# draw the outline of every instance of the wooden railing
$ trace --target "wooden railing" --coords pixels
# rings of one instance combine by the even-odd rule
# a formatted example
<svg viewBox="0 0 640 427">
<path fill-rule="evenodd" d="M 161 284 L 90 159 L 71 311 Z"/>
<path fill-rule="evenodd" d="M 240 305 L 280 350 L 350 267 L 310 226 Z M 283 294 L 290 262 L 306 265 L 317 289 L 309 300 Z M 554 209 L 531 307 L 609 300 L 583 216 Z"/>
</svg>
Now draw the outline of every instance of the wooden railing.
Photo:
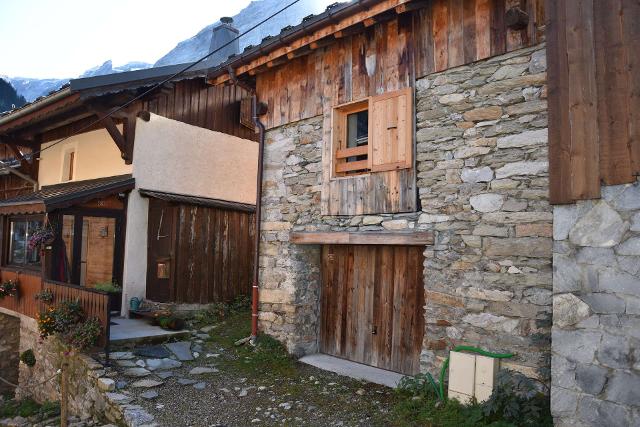
<svg viewBox="0 0 640 427">
<path fill-rule="evenodd" d="M 102 332 L 97 346 L 105 347 L 108 342 L 110 319 L 109 294 L 105 292 L 55 281 L 45 280 L 43 284 L 43 289 L 50 289 L 54 295 L 53 304 L 63 301 L 78 301 L 82 308 L 87 319 L 98 318 L 102 327 Z"/>
<path fill-rule="evenodd" d="M 44 289 L 50 289 L 54 296 L 53 304 L 66 300 L 79 301 L 87 318 L 98 318 L 102 327 L 102 332 L 98 343 L 98 347 L 106 347 L 108 343 L 110 319 L 109 294 L 105 292 L 63 283 L 42 279 L 39 271 L 17 270 L 3 267 L 0 271 L 0 281 L 19 280 L 17 296 L 0 298 L 0 307 L 36 319 L 39 312 L 44 309 L 45 305 L 35 299 L 35 295 Z"/>
</svg>

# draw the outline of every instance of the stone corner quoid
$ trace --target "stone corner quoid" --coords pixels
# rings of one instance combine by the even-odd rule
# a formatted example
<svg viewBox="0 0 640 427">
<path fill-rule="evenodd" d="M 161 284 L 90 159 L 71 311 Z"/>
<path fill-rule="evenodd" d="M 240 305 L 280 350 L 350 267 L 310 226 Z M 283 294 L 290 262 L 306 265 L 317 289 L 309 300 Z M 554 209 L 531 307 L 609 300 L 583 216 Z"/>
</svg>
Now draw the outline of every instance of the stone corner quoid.
<svg viewBox="0 0 640 427">
<path fill-rule="evenodd" d="M 602 186 L 602 199 L 554 207 L 554 273 L 552 367 L 552 412 L 556 420 L 562 423 L 579 421 L 589 425 L 640 425 L 640 181 L 629 185 Z"/>
<path fill-rule="evenodd" d="M 438 369 L 447 349 L 459 344 L 476 345 L 489 350 L 515 353 L 516 357 L 504 362 L 503 366 L 549 383 L 552 289 L 552 209 L 548 201 L 548 146 L 545 47 L 538 45 L 431 75 L 416 81 L 416 105 L 418 188 L 423 213 L 417 227 L 435 231 L 435 244 L 425 251 L 426 332 L 421 361 L 424 370 Z"/>
</svg>

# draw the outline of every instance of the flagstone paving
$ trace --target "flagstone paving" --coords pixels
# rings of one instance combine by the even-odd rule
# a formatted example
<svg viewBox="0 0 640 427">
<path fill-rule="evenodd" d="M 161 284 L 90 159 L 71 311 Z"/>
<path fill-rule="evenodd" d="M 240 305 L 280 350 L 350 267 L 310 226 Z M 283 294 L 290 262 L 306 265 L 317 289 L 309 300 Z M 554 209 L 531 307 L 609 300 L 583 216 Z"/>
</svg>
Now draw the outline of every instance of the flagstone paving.
<svg viewBox="0 0 640 427">
<path fill-rule="evenodd" d="M 216 326 L 195 331 L 191 340 L 165 344 L 164 348 L 171 353 L 168 357 L 149 358 L 147 349 L 133 348 L 131 352 L 116 352 L 119 360 L 111 365 L 116 370 L 111 376 L 115 382 L 115 391 L 110 393 L 113 399 L 125 404 L 125 418 L 128 425 L 165 427 L 188 426 L 304 425 L 309 426 L 365 426 L 388 425 L 394 394 L 392 389 L 350 379 L 287 359 L 278 364 L 268 359 L 263 363 L 250 357 L 252 347 L 237 347 L 232 344 L 238 337 L 226 337 L 226 341 L 219 339 L 225 328 Z M 143 362 L 145 368 L 120 366 L 121 361 Z M 162 355 L 162 350 L 156 346 L 154 354 Z"/>
</svg>

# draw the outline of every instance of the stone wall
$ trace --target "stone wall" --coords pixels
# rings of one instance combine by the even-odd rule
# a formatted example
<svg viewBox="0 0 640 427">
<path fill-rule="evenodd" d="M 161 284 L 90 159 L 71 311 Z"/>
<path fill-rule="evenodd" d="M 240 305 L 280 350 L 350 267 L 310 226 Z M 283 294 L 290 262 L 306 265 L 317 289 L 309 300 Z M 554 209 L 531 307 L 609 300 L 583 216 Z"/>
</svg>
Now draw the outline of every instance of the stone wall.
<svg viewBox="0 0 640 427">
<path fill-rule="evenodd" d="M 640 182 L 633 184 L 602 187 L 602 199 L 554 207 L 554 245 L 552 365 L 552 412 L 558 425 L 640 426 Z"/>
<path fill-rule="evenodd" d="M 416 82 L 418 186 L 423 213 L 419 219 L 419 227 L 434 230 L 436 241 L 425 253 L 426 334 L 422 357 L 424 369 L 434 372 L 452 347 L 459 344 L 474 345 L 490 350 L 517 354 L 502 364 L 545 382 L 549 381 L 552 271 L 552 212 L 548 200 L 547 106 L 546 97 L 546 59 L 544 46 L 540 45 L 429 76 Z"/>
<path fill-rule="evenodd" d="M 446 349 L 457 344 L 476 344 L 491 350 L 517 352 L 510 365 L 535 377 L 548 380 L 551 318 L 551 209 L 548 203 L 547 153 L 546 76 L 545 50 L 543 45 L 429 76 L 416 82 L 418 188 L 423 211 L 413 213 L 360 216 L 320 216 L 321 168 L 321 146 L 323 138 L 322 117 L 316 117 L 269 130 L 266 135 L 263 210 L 261 237 L 260 325 L 262 330 L 284 341 L 291 352 L 297 355 L 317 351 L 320 274 L 320 246 L 294 245 L 289 242 L 290 231 L 354 231 L 427 229 L 435 231 L 436 245 L 425 248 L 425 276 L 427 329 L 422 358 L 424 370 L 434 371 Z"/>
<path fill-rule="evenodd" d="M 15 394 L 18 399 L 30 397 L 39 402 L 60 401 L 60 377 L 58 373 L 61 363 L 62 344 L 55 338 L 40 339 L 36 320 L 1 308 L 0 317 L 0 348 L 6 337 L 12 337 L 11 341 L 14 346 L 15 362 L 11 362 L 11 371 L 7 373 L 3 366 L 0 375 L 19 385 Z M 99 363 L 85 354 L 76 354 L 70 360 L 68 380 L 69 398 L 69 412 L 84 419 L 94 418 L 107 419 L 113 422 L 121 422 L 123 415 L 117 404 L 111 402 L 101 388 L 99 379 L 110 373 Z M 37 363 L 32 367 L 17 362 L 19 353 L 29 349 L 33 350 Z M 5 363 L 6 353 L 0 351 L 0 364 Z M 15 378 L 9 379 L 9 373 L 13 373 Z"/>
<path fill-rule="evenodd" d="M 19 331 L 20 320 L 19 318 L 0 313 L 0 377 L 14 384 L 18 384 L 19 350 L 19 346 L 20 336 Z M 0 381 L 0 395 L 10 394 L 14 395 L 14 388 Z"/>
</svg>

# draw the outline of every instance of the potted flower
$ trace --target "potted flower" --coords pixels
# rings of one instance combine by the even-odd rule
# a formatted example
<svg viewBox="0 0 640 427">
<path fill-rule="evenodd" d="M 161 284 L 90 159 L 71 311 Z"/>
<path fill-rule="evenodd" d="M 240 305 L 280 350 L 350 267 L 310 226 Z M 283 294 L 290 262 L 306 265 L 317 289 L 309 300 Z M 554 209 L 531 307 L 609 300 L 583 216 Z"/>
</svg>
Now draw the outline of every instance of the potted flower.
<svg viewBox="0 0 640 427">
<path fill-rule="evenodd" d="M 46 225 L 41 227 L 36 228 L 30 236 L 27 244 L 28 248 L 32 250 L 36 248 L 44 249 L 44 246 L 51 244 L 55 238 L 55 233 L 50 225 Z"/>
<path fill-rule="evenodd" d="M 18 285 L 19 283 L 17 279 L 15 280 L 11 280 L 4 282 L 0 283 L 0 299 L 3 299 L 4 297 L 11 296 L 17 296 L 18 294 Z"/>
<path fill-rule="evenodd" d="M 94 285 L 94 289 L 105 292 L 109 293 L 110 307 L 111 311 L 120 311 L 122 303 L 122 289 L 117 283 L 111 282 L 106 282 L 104 283 L 98 283 Z"/>
</svg>

